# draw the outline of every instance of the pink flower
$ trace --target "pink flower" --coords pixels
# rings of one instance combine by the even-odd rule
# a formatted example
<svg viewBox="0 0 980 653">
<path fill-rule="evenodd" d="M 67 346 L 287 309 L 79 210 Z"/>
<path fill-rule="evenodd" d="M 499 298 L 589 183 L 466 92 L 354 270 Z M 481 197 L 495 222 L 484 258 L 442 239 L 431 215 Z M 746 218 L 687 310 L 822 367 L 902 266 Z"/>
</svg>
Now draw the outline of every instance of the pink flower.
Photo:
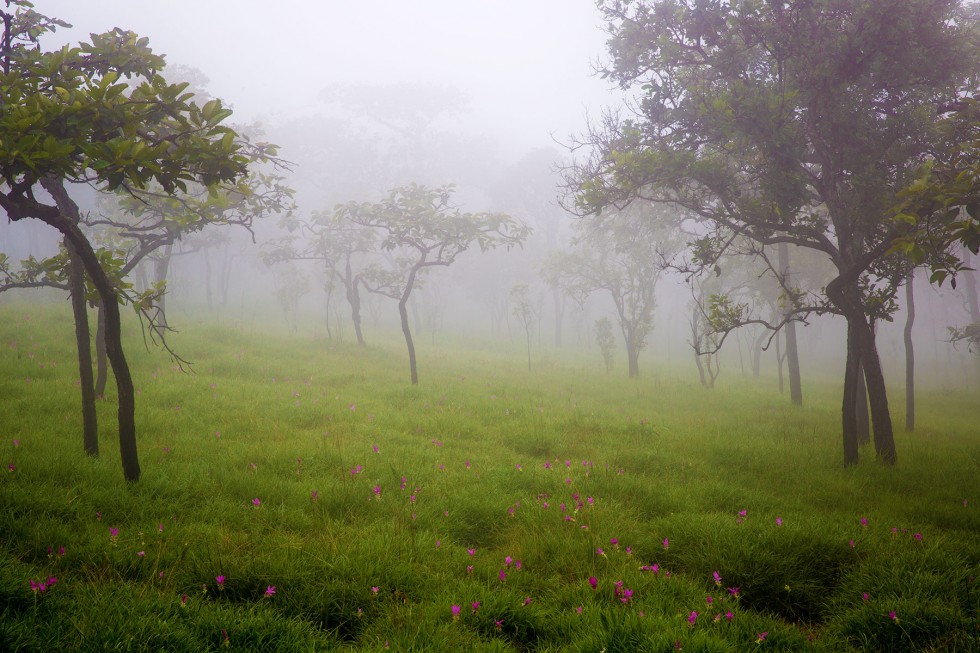
<svg viewBox="0 0 980 653">
<path fill-rule="evenodd" d="M 501 568 L 498 573 L 499 580 L 504 582 L 507 576 L 507 575 L 504 568 Z"/>
<path fill-rule="evenodd" d="M 371 590 L 373 594 L 378 594 L 380 588 L 377 586 L 373 586 L 372 585 Z"/>
<path fill-rule="evenodd" d="M 468 565 L 466 569 L 467 573 L 467 574 L 472 575 L 474 568 L 474 566 L 472 565 Z"/>
<path fill-rule="evenodd" d="M 781 517 L 777 517 L 776 520 L 776 524 L 777 526 L 781 526 L 783 522 L 782 521 Z"/>
<path fill-rule="evenodd" d="M 888 616 L 890 619 L 897 623 L 899 622 L 896 611 L 892 610 L 894 611 L 889 611 Z"/>
<path fill-rule="evenodd" d="M 596 554 L 600 556 L 605 556 L 604 550 L 600 547 L 596 549 Z"/>
<path fill-rule="evenodd" d="M 852 538 L 850 541 L 849 539 L 849 545 L 851 549 L 856 548 L 856 544 L 854 540 Z"/>
<path fill-rule="evenodd" d="M 664 538 L 663 543 L 662 542 L 664 550 L 668 550 L 669 548 L 669 540 L 668 538 Z"/>
<path fill-rule="evenodd" d="M 733 612 L 729 611 L 727 611 L 725 615 L 725 618 L 729 621 L 731 621 L 732 620 L 734 616 Z"/>
<path fill-rule="evenodd" d="M 721 586 L 722 582 L 722 580 L 718 571 L 714 571 L 712 574 L 713 578 L 714 581 L 717 586 Z"/>
<path fill-rule="evenodd" d="M 588 580 L 589 583 L 594 591 L 597 587 L 597 580 L 594 576 L 590 576 Z"/>
<path fill-rule="evenodd" d="M 863 592 L 865 593 L 862 593 L 862 599 L 865 603 L 866 602 L 869 600 L 869 595 L 867 592 Z"/>
<path fill-rule="evenodd" d="M 455 605 L 451 605 L 451 611 L 453 618 L 454 621 L 458 619 L 461 611 L 461 607 L 458 605 L 453 604 Z"/>
<path fill-rule="evenodd" d="M 757 634 L 757 638 L 756 643 L 759 644 L 763 643 L 766 639 L 768 634 L 768 630 L 764 632 L 760 633 Z"/>
<path fill-rule="evenodd" d="M 922 542 L 923 537 L 921 533 L 917 532 L 918 533 L 915 533 L 913 537 L 918 541 Z"/>
<path fill-rule="evenodd" d="M 261 505 L 261 501 L 260 499 L 256 497 L 257 498 L 253 498 L 252 502 L 253 506 L 257 508 Z"/>
<path fill-rule="evenodd" d="M 471 557 L 475 556 L 476 550 L 476 548 L 468 548 L 467 551 L 468 555 Z"/>
<path fill-rule="evenodd" d="M 218 575 L 215 579 L 218 586 L 219 590 L 223 590 L 224 585 L 226 579 L 224 575 Z"/>
<path fill-rule="evenodd" d="M 510 566 L 512 563 L 512 557 L 510 556 L 506 556 L 505 559 L 505 565 Z"/>
<path fill-rule="evenodd" d="M 532 600 L 533 599 L 529 596 L 526 596 L 523 602 L 523 606 L 527 606 L 527 605 L 531 604 Z"/>
<path fill-rule="evenodd" d="M 861 519 L 860 517 L 860 525 L 865 528 L 868 526 L 868 520 L 866 517 L 862 517 Z"/>
<path fill-rule="evenodd" d="M 494 624 L 497 631 L 503 630 L 502 629 L 502 625 L 504 624 L 504 620 L 500 619 L 502 620 L 495 620 Z"/>
<path fill-rule="evenodd" d="M 272 585 L 268 585 L 264 593 L 265 598 L 266 597 L 271 597 L 276 594 L 276 587 Z"/>
<path fill-rule="evenodd" d="M 145 551 L 139 551 L 135 554 L 140 557 L 145 557 Z"/>
<path fill-rule="evenodd" d="M 734 598 L 738 598 L 740 589 L 739 587 L 730 587 L 728 588 L 727 588 L 730 595 Z"/>
<path fill-rule="evenodd" d="M 475 601 L 471 603 L 471 609 L 473 614 L 476 614 L 479 609 L 480 605 L 479 601 Z"/>
<path fill-rule="evenodd" d="M 688 623 L 692 626 L 696 623 L 698 616 L 698 612 L 694 611 L 692 611 L 687 618 Z"/>
<path fill-rule="evenodd" d="M 381 490 L 380 485 L 375 485 L 372 491 L 376 499 L 380 499 L 381 497 Z"/>
</svg>

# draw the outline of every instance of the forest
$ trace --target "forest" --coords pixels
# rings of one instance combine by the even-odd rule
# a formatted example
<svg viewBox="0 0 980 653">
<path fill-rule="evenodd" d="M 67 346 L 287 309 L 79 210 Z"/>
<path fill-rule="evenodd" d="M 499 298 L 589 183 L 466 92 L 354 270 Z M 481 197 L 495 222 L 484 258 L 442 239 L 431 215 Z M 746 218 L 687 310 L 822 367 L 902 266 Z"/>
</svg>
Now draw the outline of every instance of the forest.
<svg viewBox="0 0 980 653">
<path fill-rule="evenodd" d="M 976 477 L 980 466 L 980 293 L 975 269 L 980 245 L 980 8 L 970 0 L 796 1 L 607 0 L 464 8 L 444 0 L 350 8 L 215 2 L 190 21 L 174 9 L 105 1 L 86 13 L 70 2 L 6 0 L 0 46 L 0 560 L 0 651 L 400 650 L 575 651 L 972 651 L 980 648 Z M 295 37 L 270 56 L 271 37 L 286 30 Z"/>
</svg>

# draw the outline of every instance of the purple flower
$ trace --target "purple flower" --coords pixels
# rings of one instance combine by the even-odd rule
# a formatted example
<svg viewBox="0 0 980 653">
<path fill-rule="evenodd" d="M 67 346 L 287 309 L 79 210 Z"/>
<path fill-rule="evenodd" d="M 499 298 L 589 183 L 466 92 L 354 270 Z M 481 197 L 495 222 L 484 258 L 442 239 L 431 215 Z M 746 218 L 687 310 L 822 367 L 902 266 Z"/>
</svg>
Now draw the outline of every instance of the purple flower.
<svg viewBox="0 0 980 653">
<path fill-rule="evenodd" d="M 763 643 L 766 639 L 768 635 L 768 631 L 764 631 L 766 632 L 759 633 L 757 634 L 757 638 L 756 643 L 759 644 Z"/>
<path fill-rule="evenodd" d="M 781 517 L 777 517 L 776 520 L 776 525 L 778 526 L 782 526 L 783 521 L 782 521 Z"/>
<path fill-rule="evenodd" d="M 471 603 L 472 614 L 476 614 L 480 607 L 480 605 L 479 601 L 475 601 Z"/>
<path fill-rule="evenodd" d="M 504 568 L 501 568 L 498 573 L 499 580 L 504 582 L 507 576 L 507 575 Z"/>
<path fill-rule="evenodd" d="M 461 611 L 461 607 L 455 604 L 451 606 L 451 610 L 452 614 L 454 620 L 458 620 Z"/>
<path fill-rule="evenodd" d="M 468 555 L 471 557 L 475 556 L 476 550 L 476 548 L 468 548 L 467 551 Z"/>
<path fill-rule="evenodd" d="M 663 543 L 662 542 L 664 550 L 668 550 L 669 548 L 669 540 L 668 538 L 664 538 Z"/>
<path fill-rule="evenodd" d="M 260 507 L 261 503 L 260 499 L 256 497 L 257 498 L 253 498 L 252 502 L 253 506 L 257 508 Z"/>
<path fill-rule="evenodd" d="M 264 593 L 264 596 L 269 597 L 271 597 L 276 594 L 276 587 L 272 585 L 268 585 Z"/>
<path fill-rule="evenodd" d="M 594 591 L 597 587 L 597 580 L 594 576 L 590 576 L 588 580 L 589 583 Z"/>
<path fill-rule="evenodd" d="M 694 611 L 692 611 L 687 618 L 688 623 L 692 626 L 696 623 L 698 616 L 698 612 Z"/>
<path fill-rule="evenodd" d="M 223 590 L 226 578 L 224 575 L 218 575 L 215 579 L 218 586 L 219 590 Z"/>
<path fill-rule="evenodd" d="M 713 578 L 714 581 L 717 586 L 721 586 L 722 582 L 721 576 L 720 575 L 718 571 L 714 571 L 712 574 Z"/>
</svg>

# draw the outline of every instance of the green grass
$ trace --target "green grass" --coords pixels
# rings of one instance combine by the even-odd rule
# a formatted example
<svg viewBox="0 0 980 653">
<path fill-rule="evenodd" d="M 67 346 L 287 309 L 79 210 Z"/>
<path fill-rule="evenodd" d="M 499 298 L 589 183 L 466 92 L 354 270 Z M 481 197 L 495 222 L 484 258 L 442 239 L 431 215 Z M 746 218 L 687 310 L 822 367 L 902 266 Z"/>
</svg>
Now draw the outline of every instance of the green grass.
<svg viewBox="0 0 980 653">
<path fill-rule="evenodd" d="M 794 407 L 772 390 L 772 380 L 738 379 L 709 392 L 655 365 L 638 382 L 603 373 L 600 362 L 553 352 L 548 365 L 528 373 L 519 351 L 420 346 L 421 386 L 408 386 L 404 354 L 397 340 L 367 348 L 259 331 L 248 333 L 189 319 L 174 343 L 195 365 L 191 375 L 174 368 L 160 352 L 144 350 L 135 324 L 128 324 L 128 350 L 136 385 L 142 481 L 127 487 L 120 471 L 112 398 L 99 404 L 102 456 L 83 456 L 72 330 L 66 307 L 0 306 L 0 651 L 319 650 L 640 651 L 848 651 L 980 651 L 980 515 L 977 510 L 980 406 L 971 392 L 920 393 L 916 434 L 896 433 L 901 464 L 893 470 L 875 463 L 870 449 L 856 468 L 841 469 L 837 384 L 806 380 L 806 406 Z M 29 582 L 58 578 L 45 592 L 33 592 Z"/>
</svg>

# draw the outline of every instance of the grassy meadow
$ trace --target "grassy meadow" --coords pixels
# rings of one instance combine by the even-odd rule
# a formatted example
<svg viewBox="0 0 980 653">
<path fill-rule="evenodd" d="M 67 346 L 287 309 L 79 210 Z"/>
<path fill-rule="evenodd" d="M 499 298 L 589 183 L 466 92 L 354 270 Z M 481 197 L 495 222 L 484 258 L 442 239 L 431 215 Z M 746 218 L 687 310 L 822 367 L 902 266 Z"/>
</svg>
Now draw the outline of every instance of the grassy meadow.
<svg viewBox="0 0 980 653">
<path fill-rule="evenodd" d="M 127 353 L 135 378 L 142 480 L 128 487 L 121 477 L 112 398 L 99 404 L 101 457 L 83 455 L 73 333 L 68 306 L 6 303 L 0 314 L 0 651 L 712 651 L 978 651 L 980 594 L 980 405 L 974 392 L 921 391 L 914 435 L 896 429 L 900 466 L 885 469 L 865 447 L 859 467 L 843 470 L 839 432 L 839 388 L 835 379 L 804 380 L 806 406 L 793 408 L 768 379 L 742 379 L 729 369 L 712 392 L 648 363 L 637 382 L 604 371 L 598 356 L 555 353 L 529 373 L 520 349 L 497 351 L 419 344 L 420 387 L 410 387 L 402 342 L 371 343 L 367 349 L 303 336 L 259 333 L 184 319 L 174 343 L 195 368 L 184 374 L 158 349 L 145 350 L 137 322 L 127 323 Z M 901 416 L 901 387 L 892 387 L 892 410 Z"/>
</svg>

